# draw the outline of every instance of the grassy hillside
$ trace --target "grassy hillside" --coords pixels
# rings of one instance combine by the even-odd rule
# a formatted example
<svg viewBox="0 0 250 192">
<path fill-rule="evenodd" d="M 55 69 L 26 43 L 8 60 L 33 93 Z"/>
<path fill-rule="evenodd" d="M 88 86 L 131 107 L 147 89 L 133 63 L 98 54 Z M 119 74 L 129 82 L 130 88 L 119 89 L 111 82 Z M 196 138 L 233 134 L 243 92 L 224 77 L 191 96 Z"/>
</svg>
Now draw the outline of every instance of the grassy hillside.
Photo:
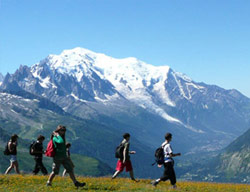
<svg viewBox="0 0 250 192">
<path fill-rule="evenodd" d="M 75 173 L 80 175 L 91 176 L 98 176 L 109 175 L 113 173 L 113 169 L 112 169 L 106 164 L 100 161 L 95 158 L 89 157 L 85 155 L 73 154 L 71 154 L 72 161 L 74 162 L 75 166 Z M 25 140 L 21 138 L 19 138 L 18 143 L 18 158 L 20 169 L 22 172 L 27 173 L 31 173 L 35 165 L 34 156 L 31 156 L 28 151 L 31 141 Z M 0 127 L 0 145 L 1 143 L 0 152 L 0 173 L 4 173 L 7 168 L 9 165 L 9 156 L 5 156 L 3 153 L 4 147 L 9 139 L 10 135 Z M 52 162 L 52 158 L 46 157 L 44 157 L 44 164 L 48 171 L 49 173 L 51 170 Z M 46 147 L 46 141 L 43 146 Z M 62 172 L 63 168 L 61 168 Z"/>
<path fill-rule="evenodd" d="M 176 190 L 170 189 L 169 181 L 160 183 L 156 188 L 151 185 L 149 180 L 144 179 L 137 183 L 125 178 L 119 178 L 115 180 L 111 180 L 110 178 L 96 178 L 82 177 L 78 177 L 78 181 L 85 182 L 88 184 L 81 190 L 86 191 L 101 191 L 127 191 L 132 192 L 132 191 L 148 192 L 152 191 L 157 192 L 175 191 L 182 192 L 244 192 L 250 191 L 250 185 L 236 184 L 208 183 L 194 182 L 178 182 L 178 189 Z M 61 191 L 68 192 L 77 191 L 69 178 L 55 177 L 52 187 L 48 187 L 45 185 L 48 178 L 44 176 L 16 175 L 10 175 L 6 176 L 2 175 L 0 177 L 0 191 L 11 192 L 19 192 L 23 191 L 27 192 L 54 191 Z"/>
<path fill-rule="evenodd" d="M 76 154 L 72 154 L 71 156 L 73 163 L 74 161 L 75 168 L 74 170 L 76 174 L 80 175 L 91 176 L 97 176 L 110 175 L 114 172 L 113 171 L 109 166 L 103 163 L 96 159 L 89 157 L 81 155 Z M 32 156 L 27 152 L 18 152 L 18 159 L 21 172 L 26 173 L 31 173 L 34 167 L 35 163 L 35 162 Z M 0 154 L 0 173 L 4 173 L 7 168 L 9 165 L 9 156 L 5 156 L 2 152 Z M 48 171 L 49 172 L 51 172 L 52 162 L 52 158 L 46 157 L 44 157 L 44 164 Z M 61 172 L 63 171 L 63 167 L 61 165 Z M 4 150 L 0 148 L 0 151 Z M 12 170 L 13 174 L 14 170 Z"/>
</svg>

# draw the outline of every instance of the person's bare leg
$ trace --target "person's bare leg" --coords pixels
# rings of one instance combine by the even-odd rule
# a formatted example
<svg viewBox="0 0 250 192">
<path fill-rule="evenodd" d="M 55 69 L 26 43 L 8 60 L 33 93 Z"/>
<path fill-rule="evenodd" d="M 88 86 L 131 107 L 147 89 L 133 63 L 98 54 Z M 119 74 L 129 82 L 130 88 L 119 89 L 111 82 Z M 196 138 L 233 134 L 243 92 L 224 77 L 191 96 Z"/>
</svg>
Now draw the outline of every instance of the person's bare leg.
<svg viewBox="0 0 250 192">
<path fill-rule="evenodd" d="M 20 174 L 18 162 L 16 161 L 14 162 L 13 163 L 14 169 L 17 174 Z"/>
<path fill-rule="evenodd" d="M 66 176 L 67 171 L 66 170 L 65 168 L 62 175 L 63 177 Z"/>
<path fill-rule="evenodd" d="M 47 183 L 47 185 L 51 185 L 52 182 L 56 174 L 52 171 L 52 172 L 49 176 Z"/>
<path fill-rule="evenodd" d="M 9 173 L 12 169 L 14 166 L 13 162 L 12 161 L 10 165 L 5 172 L 5 175 Z"/>
<path fill-rule="evenodd" d="M 112 179 L 114 179 L 122 172 L 120 171 L 116 171 L 112 177 Z"/>
</svg>

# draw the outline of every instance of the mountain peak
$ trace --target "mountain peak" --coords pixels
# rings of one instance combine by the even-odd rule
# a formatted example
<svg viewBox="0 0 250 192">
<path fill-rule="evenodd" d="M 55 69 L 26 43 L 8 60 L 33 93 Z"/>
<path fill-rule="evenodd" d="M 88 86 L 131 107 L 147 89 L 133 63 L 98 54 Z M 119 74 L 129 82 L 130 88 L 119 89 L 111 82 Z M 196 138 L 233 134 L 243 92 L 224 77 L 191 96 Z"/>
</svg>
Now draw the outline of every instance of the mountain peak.
<svg viewBox="0 0 250 192">
<path fill-rule="evenodd" d="M 64 50 L 60 55 L 62 56 L 69 55 L 94 55 L 98 54 L 94 52 L 85 48 L 80 47 L 76 47 L 76 48 Z"/>
<path fill-rule="evenodd" d="M 105 79 L 118 79 L 114 76 L 120 75 L 122 79 L 123 78 L 135 79 L 143 81 L 143 80 L 150 81 L 153 79 L 165 78 L 171 68 L 168 66 L 154 66 L 141 61 L 134 57 L 130 57 L 119 59 L 111 57 L 101 53 L 96 53 L 90 50 L 81 47 L 77 47 L 69 50 L 65 50 L 59 55 L 49 55 L 47 58 L 49 66 L 53 69 L 58 71 L 58 72 L 71 74 L 74 76 L 78 73 L 84 74 L 86 75 L 91 74 L 91 71 L 95 71 Z M 82 78 L 82 75 L 78 76 Z"/>
</svg>

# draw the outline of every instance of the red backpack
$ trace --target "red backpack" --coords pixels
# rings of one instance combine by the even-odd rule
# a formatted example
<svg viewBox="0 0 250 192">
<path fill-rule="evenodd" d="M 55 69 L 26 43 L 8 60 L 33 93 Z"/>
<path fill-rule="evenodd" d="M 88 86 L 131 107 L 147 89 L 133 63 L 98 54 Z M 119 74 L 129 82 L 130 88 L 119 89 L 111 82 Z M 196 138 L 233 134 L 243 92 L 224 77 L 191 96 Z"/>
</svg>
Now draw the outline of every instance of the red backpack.
<svg viewBox="0 0 250 192">
<path fill-rule="evenodd" d="M 52 138 L 48 143 L 45 153 L 45 156 L 52 157 L 56 156 L 55 155 L 55 149 Z"/>
</svg>

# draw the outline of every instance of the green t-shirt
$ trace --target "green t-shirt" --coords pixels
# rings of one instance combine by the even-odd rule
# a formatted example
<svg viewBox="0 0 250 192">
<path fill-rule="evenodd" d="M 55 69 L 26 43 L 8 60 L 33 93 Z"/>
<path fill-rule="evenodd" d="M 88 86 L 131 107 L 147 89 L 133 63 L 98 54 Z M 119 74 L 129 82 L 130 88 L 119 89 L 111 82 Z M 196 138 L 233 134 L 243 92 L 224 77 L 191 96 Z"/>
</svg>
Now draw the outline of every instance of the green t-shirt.
<svg viewBox="0 0 250 192">
<path fill-rule="evenodd" d="M 59 134 L 58 136 L 54 136 L 53 139 L 53 143 L 55 147 L 56 151 L 55 156 L 58 157 L 66 157 L 66 147 L 65 142 L 61 136 Z"/>
</svg>

